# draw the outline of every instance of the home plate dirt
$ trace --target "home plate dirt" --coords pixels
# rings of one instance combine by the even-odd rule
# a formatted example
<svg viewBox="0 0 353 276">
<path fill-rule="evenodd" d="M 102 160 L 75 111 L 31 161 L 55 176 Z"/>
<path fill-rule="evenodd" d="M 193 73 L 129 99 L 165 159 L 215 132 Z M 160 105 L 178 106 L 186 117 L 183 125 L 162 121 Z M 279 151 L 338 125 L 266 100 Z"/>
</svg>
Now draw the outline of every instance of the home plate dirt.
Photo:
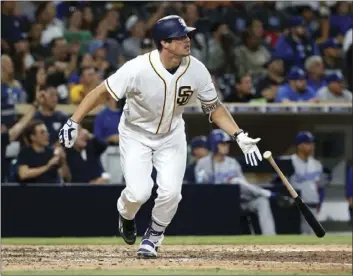
<svg viewBox="0 0 353 276">
<path fill-rule="evenodd" d="M 187 269 L 210 268 L 234 270 L 268 271 L 279 272 L 283 271 L 314 272 L 343 272 L 352 273 L 352 245 L 221 245 L 166 245 L 160 248 L 158 260 L 143 260 L 135 258 L 136 246 L 107 245 L 45 246 L 4 245 L 2 249 L 2 258 L 4 271 L 17 270 L 34 270 L 41 269 L 45 270 L 52 269 L 58 270 L 63 269 L 132 269 Z"/>
</svg>

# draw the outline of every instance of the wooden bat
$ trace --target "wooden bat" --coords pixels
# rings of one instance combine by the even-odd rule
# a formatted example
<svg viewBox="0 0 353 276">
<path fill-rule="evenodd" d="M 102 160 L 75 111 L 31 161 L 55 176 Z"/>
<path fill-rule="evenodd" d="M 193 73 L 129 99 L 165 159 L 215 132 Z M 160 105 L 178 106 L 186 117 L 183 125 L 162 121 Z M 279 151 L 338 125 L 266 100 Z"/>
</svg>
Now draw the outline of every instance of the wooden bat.
<svg viewBox="0 0 353 276">
<path fill-rule="evenodd" d="M 315 233 L 317 237 L 321 238 L 321 237 L 325 236 L 325 231 L 321 224 L 319 222 L 315 217 L 307 205 L 305 204 L 297 193 L 287 179 L 278 166 L 272 156 L 272 154 L 270 151 L 266 151 L 265 153 L 264 151 L 263 157 L 268 160 L 281 179 L 283 183 L 286 187 L 290 194 L 293 198 L 299 210 L 306 220 Z"/>
</svg>

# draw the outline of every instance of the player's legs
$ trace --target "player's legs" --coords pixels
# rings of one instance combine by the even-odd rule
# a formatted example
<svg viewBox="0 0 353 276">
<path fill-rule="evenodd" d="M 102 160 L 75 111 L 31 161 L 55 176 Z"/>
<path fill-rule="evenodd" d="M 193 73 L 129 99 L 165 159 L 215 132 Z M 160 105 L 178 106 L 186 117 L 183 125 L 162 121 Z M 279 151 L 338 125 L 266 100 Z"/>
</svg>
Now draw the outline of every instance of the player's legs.
<svg viewBox="0 0 353 276">
<path fill-rule="evenodd" d="M 151 195 L 151 191 L 153 187 L 153 181 L 151 177 L 152 167 L 152 149 L 129 136 L 127 136 L 121 133 L 119 146 L 120 150 L 120 155 L 121 165 L 126 184 L 126 188 L 122 192 L 118 200 L 117 207 L 119 212 L 122 217 L 128 220 L 134 219 L 136 214 L 141 206 L 143 204 L 148 200 Z"/>
<path fill-rule="evenodd" d="M 275 225 L 269 200 L 268 198 L 262 197 L 258 197 L 242 205 L 244 208 L 252 212 L 256 212 L 259 222 L 262 234 L 263 235 L 275 235 L 276 233 L 275 229 Z"/>
<path fill-rule="evenodd" d="M 156 150 L 153 155 L 153 162 L 157 172 L 157 183 L 158 187 L 157 192 L 158 196 L 155 201 L 155 205 L 152 212 L 152 219 L 155 224 L 154 227 L 156 231 L 163 231 L 169 225 L 175 214 L 179 203 L 182 197 L 181 194 L 182 185 L 186 167 L 187 151 L 187 146 L 184 132 L 180 133 L 177 133 L 167 142 L 161 146 L 161 148 Z"/>
<path fill-rule="evenodd" d="M 165 229 L 170 223 L 176 213 L 178 205 L 182 197 L 181 192 L 182 185 L 186 164 L 187 146 L 184 132 L 179 131 L 164 141 L 161 141 L 160 146 L 154 151 L 153 158 L 153 163 L 157 171 L 157 177 L 156 181 L 158 186 L 157 193 L 158 195 L 155 201 L 155 205 L 152 211 L 152 221 L 145 234 L 142 240 L 137 254 L 139 257 L 148 258 L 157 257 L 157 249 L 161 244 L 164 237 L 163 233 Z"/>
</svg>

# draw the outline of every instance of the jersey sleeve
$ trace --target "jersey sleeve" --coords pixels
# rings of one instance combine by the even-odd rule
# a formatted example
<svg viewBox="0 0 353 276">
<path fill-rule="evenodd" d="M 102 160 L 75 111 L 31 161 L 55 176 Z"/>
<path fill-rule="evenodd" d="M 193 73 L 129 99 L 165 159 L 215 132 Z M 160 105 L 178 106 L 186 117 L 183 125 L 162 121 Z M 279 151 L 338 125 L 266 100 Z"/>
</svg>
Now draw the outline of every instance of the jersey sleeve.
<svg viewBox="0 0 353 276">
<path fill-rule="evenodd" d="M 116 101 L 118 101 L 124 97 L 126 92 L 127 92 L 132 89 L 133 85 L 134 77 L 134 60 L 132 60 L 126 63 L 113 74 L 107 78 L 104 82 L 105 85 L 107 90 Z"/>
<path fill-rule="evenodd" d="M 206 67 L 200 62 L 198 62 L 198 69 L 199 73 L 198 84 L 198 98 L 200 101 L 204 112 L 206 113 L 210 113 L 219 105 L 219 101 L 217 93 L 210 74 Z"/>
</svg>

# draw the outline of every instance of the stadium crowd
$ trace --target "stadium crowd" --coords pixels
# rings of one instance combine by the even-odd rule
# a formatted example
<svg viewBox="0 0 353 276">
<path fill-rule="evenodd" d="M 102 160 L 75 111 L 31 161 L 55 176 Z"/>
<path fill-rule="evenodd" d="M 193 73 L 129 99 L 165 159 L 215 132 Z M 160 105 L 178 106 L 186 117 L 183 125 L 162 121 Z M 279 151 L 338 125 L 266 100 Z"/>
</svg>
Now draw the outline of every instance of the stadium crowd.
<svg viewBox="0 0 353 276">
<path fill-rule="evenodd" d="M 58 104 L 79 104 L 85 95 L 127 61 L 155 48 L 151 37 L 151 29 L 156 20 L 166 15 L 177 14 L 183 17 L 188 25 L 198 28 L 192 34 L 192 54 L 206 65 L 212 76 L 220 97 L 225 102 L 248 102 L 252 101 L 269 102 L 306 101 L 315 102 L 346 102 L 352 100 L 352 56 L 353 3 L 330 1 L 324 2 L 277 2 L 271 1 L 237 2 L 226 1 L 214 2 L 199 1 L 194 2 L 112 2 L 104 1 L 1 1 L 1 87 L 2 181 L 27 182 L 60 182 L 62 178 L 69 182 L 107 183 L 99 158 L 109 144 L 119 144 L 116 124 L 121 114 L 121 106 L 111 99 L 107 99 L 106 108 L 96 116 L 92 133 L 82 128 L 73 150 L 63 150 L 57 142 L 58 132 L 69 116 L 56 108 Z M 20 149 L 15 165 L 10 165 L 10 160 L 5 155 L 8 144 L 17 139 L 22 132 L 26 146 Z M 32 103 L 31 109 L 17 122 L 15 104 Z M 81 172 L 72 176 L 70 171 Z"/>
</svg>

